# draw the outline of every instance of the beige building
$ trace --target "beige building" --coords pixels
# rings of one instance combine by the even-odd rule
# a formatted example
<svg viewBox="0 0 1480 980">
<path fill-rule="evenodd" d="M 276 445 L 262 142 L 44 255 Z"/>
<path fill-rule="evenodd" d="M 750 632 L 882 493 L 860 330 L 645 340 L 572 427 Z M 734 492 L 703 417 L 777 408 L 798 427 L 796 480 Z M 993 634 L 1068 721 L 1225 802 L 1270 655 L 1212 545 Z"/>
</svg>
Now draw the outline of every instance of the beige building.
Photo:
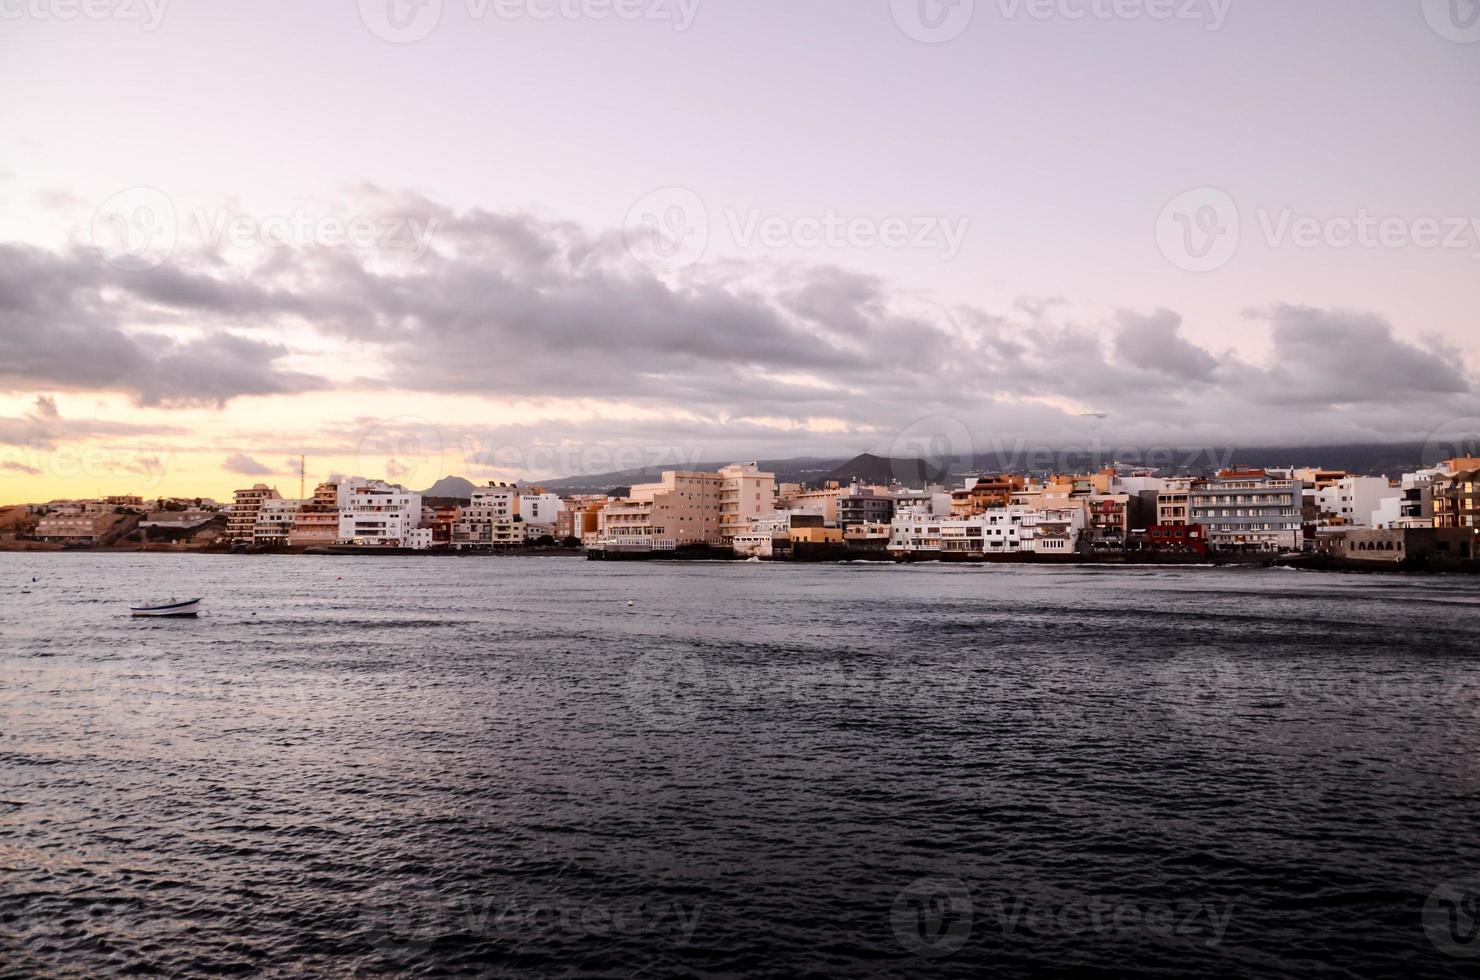
<svg viewBox="0 0 1480 980">
<path fill-rule="evenodd" d="M 339 512 L 339 487 L 336 482 L 320 483 L 315 489 L 313 497 L 297 510 L 287 542 L 292 547 L 332 546 L 336 543 L 338 536 Z"/>
<path fill-rule="evenodd" d="M 234 491 L 234 502 L 228 512 L 227 537 L 233 541 L 252 542 L 256 526 L 258 513 L 266 500 L 278 500 L 282 498 L 275 488 L 270 488 L 263 484 L 257 484 L 248 489 Z"/>
<path fill-rule="evenodd" d="M 120 520 L 120 516 L 109 513 L 67 514 L 49 516 L 41 519 L 36 526 L 34 537 L 39 540 L 70 544 L 96 544 L 107 535 Z"/>
<path fill-rule="evenodd" d="M 773 509 L 775 498 L 774 474 L 761 472 L 753 462 L 722 467 L 718 472 L 690 471 L 666 471 L 658 482 L 634 485 L 626 498 L 608 502 L 598 515 L 598 544 L 603 547 L 663 550 L 695 544 L 726 545 L 736 536 L 748 533 L 752 522 Z"/>
</svg>

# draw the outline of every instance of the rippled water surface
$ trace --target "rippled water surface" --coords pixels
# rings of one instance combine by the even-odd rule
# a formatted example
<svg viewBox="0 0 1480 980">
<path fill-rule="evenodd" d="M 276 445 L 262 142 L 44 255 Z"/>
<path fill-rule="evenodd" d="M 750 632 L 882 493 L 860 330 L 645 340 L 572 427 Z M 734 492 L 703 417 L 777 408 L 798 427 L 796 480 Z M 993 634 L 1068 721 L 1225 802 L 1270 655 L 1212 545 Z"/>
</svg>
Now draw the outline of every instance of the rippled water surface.
<svg viewBox="0 0 1480 980">
<path fill-rule="evenodd" d="M 1469 976 L 1480 963 L 1480 872 L 1480 583 L 1473 579 L 1326 575 L 1274 570 L 606 564 L 561 558 L 354 558 L 0 554 L 0 974 L 419 974 L 664 975 Z M 206 614 L 194 621 L 130 620 L 131 598 L 206 595 Z"/>
</svg>

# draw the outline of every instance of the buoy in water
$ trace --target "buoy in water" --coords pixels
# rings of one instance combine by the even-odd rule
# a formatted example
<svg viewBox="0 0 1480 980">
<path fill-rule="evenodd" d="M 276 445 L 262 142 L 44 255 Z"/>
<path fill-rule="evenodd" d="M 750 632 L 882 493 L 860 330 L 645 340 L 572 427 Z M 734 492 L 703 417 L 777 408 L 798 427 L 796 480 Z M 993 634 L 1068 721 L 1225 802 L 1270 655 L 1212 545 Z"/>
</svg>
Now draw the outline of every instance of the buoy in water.
<svg viewBox="0 0 1480 980">
<path fill-rule="evenodd" d="M 628 607 L 631 607 L 635 605 L 635 602 L 631 600 L 630 599 L 627 603 Z"/>
</svg>

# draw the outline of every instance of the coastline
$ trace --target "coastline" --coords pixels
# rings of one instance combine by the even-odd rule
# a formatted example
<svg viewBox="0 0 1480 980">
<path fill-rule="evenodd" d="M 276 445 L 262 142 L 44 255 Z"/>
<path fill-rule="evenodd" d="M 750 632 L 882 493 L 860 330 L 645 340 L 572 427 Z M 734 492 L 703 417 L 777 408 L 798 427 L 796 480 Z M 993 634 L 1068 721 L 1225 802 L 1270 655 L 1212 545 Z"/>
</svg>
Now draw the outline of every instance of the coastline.
<svg viewBox="0 0 1480 980">
<path fill-rule="evenodd" d="M 34 547 L 2 544 L 0 554 L 59 555 L 199 555 L 232 558 L 295 557 L 359 559 L 370 557 L 477 559 L 551 558 L 626 563 L 721 563 L 795 565 L 979 565 L 1082 568 L 1187 568 L 1191 569 L 1280 568 L 1319 572 L 1425 575 L 1446 574 L 1480 575 L 1480 560 L 1360 561 L 1325 555 L 1172 555 L 1126 554 L 1043 556 L 1023 554 L 993 555 L 949 555 L 930 553 L 899 557 L 875 550 L 848 552 L 832 549 L 825 552 L 754 560 L 719 549 L 689 549 L 679 552 L 655 552 L 601 556 L 575 548 L 547 548 L 480 550 L 328 547 L 258 549 L 198 548 L 175 546 Z"/>
</svg>

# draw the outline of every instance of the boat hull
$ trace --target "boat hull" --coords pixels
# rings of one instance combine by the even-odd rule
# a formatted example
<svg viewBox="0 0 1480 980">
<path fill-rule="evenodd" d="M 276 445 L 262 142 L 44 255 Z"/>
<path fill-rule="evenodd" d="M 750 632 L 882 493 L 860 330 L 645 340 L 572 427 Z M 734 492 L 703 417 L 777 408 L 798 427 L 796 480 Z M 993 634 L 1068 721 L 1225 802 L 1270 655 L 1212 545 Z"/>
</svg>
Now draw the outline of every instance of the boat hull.
<svg viewBox="0 0 1480 980">
<path fill-rule="evenodd" d="M 176 603 L 144 606 L 134 606 L 130 608 L 131 615 L 135 617 L 176 618 L 194 617 L 198 615 L 201 601 L 199 598 Z"/>
</svg>

